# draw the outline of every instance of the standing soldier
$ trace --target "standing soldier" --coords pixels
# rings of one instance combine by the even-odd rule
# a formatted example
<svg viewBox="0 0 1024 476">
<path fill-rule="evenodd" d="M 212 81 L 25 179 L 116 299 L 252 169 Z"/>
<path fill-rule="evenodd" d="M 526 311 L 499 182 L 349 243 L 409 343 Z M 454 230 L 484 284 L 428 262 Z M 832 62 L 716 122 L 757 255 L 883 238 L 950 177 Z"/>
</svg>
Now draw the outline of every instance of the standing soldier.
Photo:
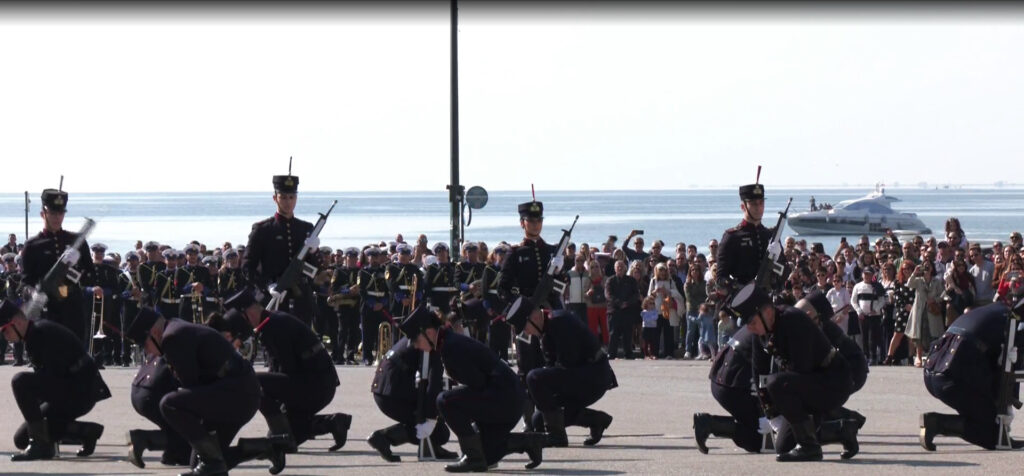
<svg viewBox="0 0 1024 476">
<path fill-rule="evenodd" d="M 165 261 L 166 265 L 156 276 L 156 310 L 164 317 L 168 319 L 179 317 L 179 312 L 180 294 L 178 289 L 175 285 L 175 280 L 177 273 L 177 251 L 173 249 L 169 248 L 162 251 L 162 255 Z"/>
<path fill-rule="evenodd" d="M 426 296 L 429 304 L 440 311 L 445 315 L 450 311 L 450 302 L 452 297 L 458 293 L 459 289 L 456 285 L 456 267 L 450 260 L 449 246 L 443 242 L 438 242 L 433 246 L 432 250 L 436 258 L 436 262 L 426 267 L 426 275 L 425 279 L 427 290 Z"/>
<path fill-rule="evenodd" d="M 88 281 L 94 272 L 94 266 L 89 257 L 89 247 L 84 241 L 78 250 L 71 247 L 78 237 L 77 233 L 66 231 L 62 227 L 66 212 L 68 193 L 60 190 L 46 189 L 41 193 L 42 209 L 40 214 L 43 219 L 44 229 L 37 235 L 28 239 L 22 252 L 23 259 L 22 266 L 24 274 L 23 285 L 36 287 L 43 279 L 59 258 L 70 266 L 66 277 L 62 277 L 55 288 L 43 290 L 48 297 L 43 317 L 65 326 L 85 344 L 92 335 L 86 336 L 87 324 L 82 288 L 85 283 L 79 281 L 83 278 Z M 101 289 L 97 288 L 94 293 L 102 293 Z"/>
<path fill-rule="evenodd" d="M 462 293 L 461 301 L 477 298 L 485 264 L 479 261 L 479 245 L 474 242 L 465 242 L 462 247 L 464 260 L 460 261 L 456 267 L 455 278 Z M 488 322 L 478 320 L 474 321 L 468 321 L 464 323 L 471 335 L 482 342 L 486 342 L 488 327 Z"/>
<path fill-rule="evenodd" d="M 487 313 L 488 329 L 488 346 L 503 360 L 508 361 L 509 357 L 508 350 L 511 343 L 511 326 L 503 319 L 499 319 L 500 313 L 504 308 L 504 304 L 499 296 L 498 287 L 502 271 L 502 261 L 507 252 L 507 248 L 499 244 L 492 252 L 492 261 L 487 263 L 483 271 L 480 288 L 482 304 Z"/>
<path fill-rule="evenodd" d="M 122 365 L 126 367 L 131 365 L 131 354 L 130 349 L 132 344 L 124 338 L 123 333 L 139 310 L 148 301 L 142 287 L 140 256 L 134 251 L 126 253 L 125 259 L 128 266 L 118 277 L 119 281 L 117 289 L 119 293 L 115 294 L 115 298 L 120 302 L 121 313 L 118 324 L 121 334 L 119 334 L 119 347 L 118 351 L 121 358 Z"/>
<path fill-rule="evenodd" d="M 314 298 L 311 277 L 304 274 L 291 289 L 277 289 L 276 282 L 286 270 L 289 264 L 305 246 L 312 252 L 306 255 L 306 262 L 315 266 L 315 252 L 319 247 L 319 238 L 310 236 L 314 228 L 313 224 L 295 217 L 294 212 L 297 202 L 297 189 L 299 182 L 299 177 L 291 175 L 289 166 L 289 175 L 277 175 L 273 177 L 274 193 L 273 198 L 278 211 L 271 217 L 254 224 L 246 248 L 246 271 L 249 281 L 272 296 L 287 292 L 286 299 L 281 304 L 281 310 L 297 317 L 308 325 L 312 325 L 314 314 Z"/>
<path fill-rule="evenodd" d="M 141 305 L 157 308 L 159 301 L 159 295 L 161 291 L 158 284 L 160 274 L 166 269 L 167 265 L 163 253 L 161 252 L 159 243 L 154 241 L 150 241 L 145 244 L 144 249 L 146 255 L 143 263 L 139 265 L 138 283 L 143 293 L 143 298 Z"/>
<path fill-rule="evenodd" d="M 386 321 L 393 324 L 386 306 L 389 301 L 389 288 L 383 265 L 386 256 L 377 246 L 371 246 L 364 251 L 370 261 L 368 265 L 359 271 L 357 286 L 360 294 L 361 302 L 362 360 L 365 366 L 371 365 L 374 361 L 374 352 L 378 343 L 379 329 L 380 324 Z"/>
<path fill-rule="evenodd" d="M 239 252 L 233 248 L 229 248 L 224 254 L 225 262 L 224 266 L 219 272 L 217 276 L 217 296 L 222 300 L 235 294 L 243 288 L 247 286 L 248 282 L 240 265 Z M 222 309 L 222 306 L 217 307 Z"/>
<path fill-rule="evenodd" d="M 741 186 L 739 190 L 743 219 L 737 226 L 726 230 L 721 238 L 717 256 L 718 288 L 725 295 L 731 294 L 754 279 L 765 256 L 773 231 L 760 224 L 764 213 L 764 186 L 758 183 Z"/>
<path fill-rule="evenodd" d="M 94 286 L 85 288 L 86 294 L 92 296 L 87 307 L 91 312 L 89 338 L 93 340 L 93 357 L 100 368 L 115 364 L 114 357 L 117 356 L 117 365 L 121 364 L 119 355 L 115 350 L 120 332 L 119 321 L 121 300 L 115 299 L 120 283 L 120 274 L 113 263 L 112 259 L 104 259 L 103 255 L 107 247 L 101 243 L 97 243 L 92 246 L 96 258 L 94 262 L 95 270 L 91 281 Z M 102 338 L 97 338 L 93 336 L 100 333 L 106 336 Z M 94 293 L 97 288 L 102 292 Z"/>
<path fill-rule="evenodd" d="M 541 237 L 543 226 L 543 203 L 536 200 L 519 204 L 520 225 L 524 232 L 524 239 L 520 244 L 514 245 L 505 262 L 498 284 L 499 297 L 505 302 L 512 302 L 519 296 L 532 297 L 537 286 L 553 259 L 560 270 L 564 257 L 554 256 L 557 252 L 556 247 L 545 242 Z M 528 334 L 517 338 L 516 346 L 517 360 L 517 372 L 524 387 L 527 374 L 532 370 L 543 366 L 543 357 L 541 353 L 539 340 Z M 523 417 L 527 431 L 531 431 L 534 409 L 533 401 L 527 396 L 524 402 Z M 562 304 L 560 294 L 552 292 L 548 297 L 538 296 L 536 301 L 547 304 L 550 309 L 562 309 Z"/>
<path fill-rule="evenodd" d="M 30 321 L 16 305 L 5 300 L 0 302 L 0 330 L 8 341 L 23 343 L 34 371 L 16 373 L 11 381 L 14 398 L 25 420 L 24 426 L 15 432 L 15 443 L 24 442 L 26 451 L 11 456 L 12 461 L 52 459 L 56 456 L 56 443 L 63 439 L 79 441 L 82 445 L 77 456 L 89 456 L 94 452 L 96 443 L 103 431 L 103 426 L 96 423 L 75 421 L 80 417 L 88 413 L 96 403 L 111 396 L 109 389 L 104 382 L 95 363 L 87 353 L 81 341 L 69 329 L 49 321 Z"/>
<path fill-rule="evenodd" d="M 335 265 L 332 261 L 333 257 L 333 250 L 327 246 L 321 246 L 316 254 L 317 271 L 313 280 L 313 286 L 316 310 L 313 328 L 322 340 L 326 337 L 333 347 L 337 340 L 338 328 L 338 316 L 336 311 L 333 307 L 329 306 L 328 299 L 330 295 L 330 281 L 334 273 Z"/>
<path fill-rule="evenodd" d="M 190 322 L 203 323 L 208 311 L 206 301 L 206 295 L 214 290 L 209 271 L 199 260 L 199 248 L 193 244 L 187 244 L 184 249 L 186 260 L 185 265 L 177 269 L 175 275 L 175 287 L 180 299 L 177 316 Z"/>
<path fill-rule="evenodd" d="M 360 313 L 360 290 L 358 284 L 359 275 L 360 271 L 358 265 L 359 250 L 353 246 L 345 249 L 344 261 L 336 267 L 331 281 L 329 302 L 336 310 L 338 316 L 339 330 L 332 338 L 333 346 L 332 353 L 333 361 L 337 364 L 355 364 L 355 353 L 360 341 L 359 327 Z"/>
<path fill-rule="evenodd" d="M 409 245 L 401 242 L 396 248 L 398 255 L 398 262 L 388 266 L 386 276 L 388 281 L 392 299 L 390 310 L 391 316 L 396 319 L 400 316 L 407 316 L 412 310 L 411 304 L 413 300 L 420 302 L 423 294 L 423 277 L 419 267 L 412 263 L 413 248 Z"/>
<path fill-rule="evenodd" d="M 292 449 L 315 436 L 330 433 L 336 442 L 328 451 L 335 451 L 345 445 L 352 419 L 351 415 L 340 413 L 321 415 L 316 414 L 331 403 L 340 384 L 337 371 L 319 337 L 306 325 L 293 316 L 279 311 L 269 311 L 263 308 L 247 288 L 224 301 L 229 311 L 224 317 L 226 327 L 236 340 L 243 341 L 254 335 L 267 352 L 270 370 L 256 374 L 262 389 L 260 411 L 266 419 L 270 434 L 283 438 L 284 447 Z"/>
</svg>

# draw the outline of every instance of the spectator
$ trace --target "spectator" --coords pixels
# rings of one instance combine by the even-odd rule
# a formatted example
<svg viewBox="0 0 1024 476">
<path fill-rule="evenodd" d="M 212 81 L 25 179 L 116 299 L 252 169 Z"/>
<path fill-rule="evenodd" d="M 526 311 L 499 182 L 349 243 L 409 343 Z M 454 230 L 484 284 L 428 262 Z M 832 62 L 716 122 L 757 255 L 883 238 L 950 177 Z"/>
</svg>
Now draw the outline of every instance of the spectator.
<svg viewBox="0 0 1024 476">
<path fill-rule="evenodd" d="M 655 309 L 654 299 L 651 295 L 643 299 L 641 312 L 642 324 L 642 352 L 645 358 L 651 360 L 655 359 L 658 351 L 658 323 L 661 319 L 658 310 Z"/>
<path fill-rule="evenodd" d="M 698 265 L 691 265 L 684 286 L 686 309 L 685 350 L 684 359 L 695 359 L 699 354 L 698 348 L 700 333 L 700 315 L 699 306 L 707 301 L 708 295 L 708 288 L 707 284 L 715 281 L 705 281 Z"/>
<path fill-rule="evenodd" d="M 655 271 L 649 287 L 649 297 L 653 297 L 661 318 L 658 322 L 657 326 L 660 344 L 658 358 L 672 358 L 676 347 L 675 335 L 678 335 L 681 315 L 685 314 L 685 305 L 683 296 L 678 290 L 666 264 L 660 263 L 655 266 Z"/>
<path fill-rule="evenodd" d="M 644 245 L 644 241 L 641 230 L 632 230 L 623 243 L 620 249 L 623 251 L 630 265 L 634 262 L 638 261 L 642 262 L 646 262 L 650 256 L 647 252 L 643 251 Z M 629 243 L 635 237 L 633 250 L 629 248 Z"/>
<path fill-rule="evenodd" d="M 874 269 L 866 266 L 862 271 L 862 281 L 856 284 L 852 292 L 851 303 L 862 325 L 864 346 L 864 352 L 870 364 L 878 364 L 886 351 L 882 338 L 881 322 L 883 309 L 885 304 L 885 293 L 881 285 L 874 281 Z"/>
<path fill-rule="evenodd" d="M 565 291 L 565 298 L 566 308 L 582 322 L 588 324 L 587 309 L 587 305 L 586 301 L 588 292 L 592 286 L 590 275 L 585 266 L 586 262 L 582 255 L 575 256 L 574 265 L 567 273 L 568 281 Z"/>
<path fill-rule="evenodd" d="M 923 367 L 922 355 L 933 339 L 939 337 L 944 331 L 941 308 L 938 302 L 943 291 L 942 281 L 935 277 L 933 262 L 927 261 L 916 267 L 908 281 L 908 285 L 915 293 L 914 301 L 908 321 L 906 336 L 911 339 L 915 354 L 914 363 L 916 367 Z"/>
<path fill-rule="evenodd" d="M 7 244 L 0 248 L 0 256 L 8 253 L 13 253 L 17 254 L 19 250 L 16 233 L 11 233 Z"/>
<path fill-rule="evenodd" d="M 625 359 L 630 360 L 634 358 L 633 352 L 632 331 L 635 321 L 639 318 L 640 304 L 640 297 L 637 281 L 626 273 L 627 267 L 625 260 L 619 260 L 614 263 L 615 274 L 607 280 L 605 292 L 608 305 L 609 322 L 610 328 L 608 350 L 610 360 L 617 358 L 619 346 L 623 347 Z"/>
<path fill-rule="evenodd" d="M 837 273 L 833 278 L 833 287 L 826 295 L 826 296 L 833 308 L 834 312 L 833 320 L 844 333 L 848 333 L 849 325 L 848 323 L 849 313 L 851 309 L 850 302 L 850 292 L 853 288 L 847 286 L 842 274 Z"/>
<path fill-rule="evenodd" d="M 975 307 L 981 307 L 986 305 L 992 303 L 995 295 L 995 290 L 992 285 L 995 268 L 993 263 L 985 258 L 981 250 L 980 246 L 972 246 L 968 254 L 972 264 L 968 271 L 974 279 L 975 296 L 974 301 Z"/>
<path fill-rule="evenodd" d="M 589 328 L 599 337 L 603 345 L 607 346 L 609 341 L 608 312 L 607 301 L 605 295 L 605 280 L 600 264 L 595 260 L 591 260 L 588 265 L 588 271 L 590 275 L 591 282 L 591 286 L 587 293 L 587 312 Z"/>
<path fill-rule="evenodd" d="M 709 360 L 716 354 L 718 349 L 717 342 L 715 320 L 713 309 L 705 302 L 698 307 L 701 335 L 699 345 L 701 352 L 698 360 Z"/>
<path fill-rule="evenodd" d="M 974 306 L 974 297 L 976 293 L 974 287 L 974 280 L 971 274 L 968 272 L 966 263 L 962 260 L 953 260 L 951 267 L 944 280 L 945 288 L 944 301 L 945 299 L 945 327 L 947 327 L 968 308 Z"/>
</svg>

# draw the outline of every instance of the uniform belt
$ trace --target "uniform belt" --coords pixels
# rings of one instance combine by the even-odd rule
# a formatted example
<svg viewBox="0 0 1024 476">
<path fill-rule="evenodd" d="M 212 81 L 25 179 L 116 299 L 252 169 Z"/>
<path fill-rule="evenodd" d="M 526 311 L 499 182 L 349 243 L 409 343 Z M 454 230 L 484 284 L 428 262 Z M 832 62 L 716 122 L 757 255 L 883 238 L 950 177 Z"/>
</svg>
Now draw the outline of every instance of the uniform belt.
<svg viewBox="0 0 1024 476">
<path fill-rule="evenodd" d="M 323 343 L 317 342 L 301 354 L 300 355 L 301 359 L 306 360 L 316 355 L 321 351 L 327 351 L 322 344 Z"/>
<path fill-rule="evenodd" d="M 457 288 L 448 286 L 450 287 L 435 287 L 431 289 L 432 291 L 437 292 L 457 292 L 458 290 Z"/>
<path fill-rule="evenodd" d="M 384 297 L 385 293 L 384 292 L 374 291 L 367 291 L 366 294 L 370 296 L 377 297 Z"/>
<path fill-rule="evenodd" d="M 218 299 L 215 297 L 206 297 L 205 299 L 207 302 L 211 302 L 216 303 Z"/>
<path fill-rule="evenodd" d="M 491 289 L 486 292 L 489 294 L 498 295 L 498 290 L 496 289 Z"/>
<path fill-rule="evenodd" d="M 408 290 L 410 289 L 409 286 L 405 285 L 400 285 L 399 284 L 398 289 L 403 290 Z"/>
<path fill-rule="evenodd" d="M 828 355 L 824 358 L 819 366 L 822 369 L 827 368 L 831 364 L 838 352 L 836 348 L 832 347 Z"/>
<path fill-rule="evenodd" d="M 178 304 L 179 302 L 179 300 L 177 299 L 161 298 L 160 301 L 169 304 Z"/>
</svg>

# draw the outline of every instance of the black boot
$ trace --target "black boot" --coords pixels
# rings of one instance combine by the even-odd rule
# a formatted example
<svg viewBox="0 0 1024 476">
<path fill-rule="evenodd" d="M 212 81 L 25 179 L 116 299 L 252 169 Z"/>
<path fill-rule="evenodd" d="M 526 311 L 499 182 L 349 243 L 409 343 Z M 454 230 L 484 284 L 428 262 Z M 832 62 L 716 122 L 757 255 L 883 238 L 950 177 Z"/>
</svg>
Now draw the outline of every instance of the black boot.
<svg viewBox="0 0 1024 476">
<path fill-rule="evenodd" d="M 453 452 L 446 449 L 441 445 L 436 443 L 432 443 L 434 451 L 434 455 L 435 459 L 440 460 L 451 460 L 458 459 L 459 456 L 458 453 Z"/>
<path fill-rule="evenodd" d="M 237 461 L 230 462 L 229 466 L 233 467 L 243 462 L 255 459 L 262 460 L 269 460 L 272 465 L 268 468 L 268 472 L 273 475 L 280 473 L 285 467 L 286 463 L 286 457 L 282 449 L 277 447 L 267 438 L 239 438 L 237 448 L 239 456 Z"/>
<path fill-rule="evenodd" d="M 22 423 L 15 432 L 13 439 L 15 447 L 19 450 L 23 450 L 28 447 L 29 441 L 29 437 L 26 423 Z"/>
<path fill-rule="evenodd" d="M 104 430 L 104 426 L 93 422 L 83 422 L 73 421 L 67 425 L 65 436 L 61 441 L 76 441 L 80 443 L 82 447 L 76 453 L 78 457 L 87 457 L 94 453 L 97 441 L 101 437 Z"/>
<path fill-rule="evenodd" d="M 26 422 L 29 438 L 29 442 L 27 448 L 21 453 L 15 454 L 11 456 L 11 461 L 21 461 L 44 460 L 53 459 L 56 454 L 55 444 L 50 440 L 46 419 L 35 421 Z"/>
<path fill-rule="evenodd" d="M 459 461 L 445 466 L 445 471 L 458 473 L 467 472 L 483 472 L 489 468 L 484 455 L 481 437 L 477 432 L 473 434 L 459 438 L 459 444 L 463 454 Z"/>
<path fill-rule="evenodd" d="M 568 438 L 565 430 L 564 413 L 563 409 L 559 408 L 552 411 L 543 412 L 548 438 L 548 446 L 555 447 L 568 447 Z"/>
<path fill-rule="evenodd" d="M 197 455 L 197 464 L 188 472 L 179 474 L 179 476 L 227 476 L 228 470 L 218 439 L 215 433 L 211 433 L 198 440 L 190 442 Z"/>
<path fill-rule="evenodd" d="M 853 419 L 846 419 L 844 420 L 831 420 L 823 422 L 820 427 L 819 436 L 819 441 L 821 445 L 832 443 L 841 443 L 844 449 L 841 455 L 841 459 L 849 459 L 855 456 L 859 451 L 859 443 L 857 439 L 858 422 Z"/>
<path fill-rule="evenodd" d="M 819 461 L 823 459 L 821 448 L 816 436 L 816 431 L 813 419 L 807 418 L 802 422 L 798 424 L 791 423 L 792 432 L 798 444 L 794 449 L 787 453 L 777 455 L 776 461 L 783 462 Z"/>
<path fill-rule="evenodd" d="M 594 446 L 602 439 L 604 431 L 608 428 L 613 420 L 613 417 L 605 412 L 584 408 L 579 414 L 576 420 L 575 424 L 589 428 L 591 436 L 583 441 L 585 446 Z"/>
<path fill-rule="evenodd" d="M 507 450 L 506 454 L 515 453 L 526 453 L 530 459 L 529 463 L 525 465 L 525 469 L 534 469 L 542 463 L 543 459 L 543 448 L 547 440 L 546 434 L 532 432 L 530 433 L 510 433 L 508 437 Z"/>
<path fill-rule="evenodd" d="M 524 431 L 527 432 L 532 432 L 537 431 L 534 426 L 533 419 L 535 411 L 535 406 L 533 402 L 530 398 L 526 398 L 524 404 L 523 409 Z"/>
<path fill-rule="evenodd" d="M 698 448 L 701 453 L 707 454 L 709 450 L 706 445 L 706 441 L 711 434 L 720 437 L 730 438 L 736 434 L 736 422 L 732 417 L 716 416 L 705 413 L 696 413 L 693 417 L 693 423 L 695 438 Z"/>
<path fill-rule="evenodd" d="M 139 468 L 145 468 L 145 463 L 142 457 L 144 451 L 149 450 L 164 450 L 167 445 L 167 439 L 165 434 L 160 430 L 130 430 L 127 434 L 127 438 L 129 446 L 128 458 L 128 462 Z"/>
<path fill-rule="evenodd" d="M 936 448 L 933 442 L 935 436 L 940 435 L 962 437 L 964 433 L 964 418 L 958 415 L 951 415 L 929 412 L 921 415 L 920 420 L 920 432 L 919 437 L 921 446 L 928 451 L 935 451 Z"/>
<path fill-rule="evenodd" d="M 380 455 L 385 461 L 394 463 L 402 461 L 400 457 L 392 453 L 391 447 L 407 443 L 411 441 L 408 429 L 403 424 L 396 424 L 386 428 L 373 432 L 367 441 Z"/>
<path fill-rule="evenodd" d="M 337 413 L 329 415 L 318 415 L 314 417 L 314 433 L 318 435 L 330 433 L 336 442 L 327 450 L 332 452 L 336 451 L 344 446 L 347 441 L 347 433 L 351 425 L 352 420 L 352 416 L 344 413 Z"/>
<path fill-rule="evenodd" d="M 297 452 L 297 444 L 294 438 L 286 413 L 279 413 L 281 414 L 272 415 L 266 418 L 268 429 L 268 438 L 272 439 L 276 444 L 283 448 L 285 452 L 290 454 Z"/>
</svg>

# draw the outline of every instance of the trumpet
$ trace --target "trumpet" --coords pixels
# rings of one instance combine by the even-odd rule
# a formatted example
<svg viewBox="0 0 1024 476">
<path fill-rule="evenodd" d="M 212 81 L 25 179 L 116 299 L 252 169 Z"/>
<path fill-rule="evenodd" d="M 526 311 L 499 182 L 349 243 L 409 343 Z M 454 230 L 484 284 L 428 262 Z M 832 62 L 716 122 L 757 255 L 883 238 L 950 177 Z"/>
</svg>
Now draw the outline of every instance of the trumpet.
<svg viewBox="0 0 1024 476">
<path fill-rule="evenodd" d="M 93 301 L 90 323 L 90 330 L 97 329 L 96 332 L 89 341 L 89 352 L 92 356 L 94 345 L 94 339 L 103 339 L 107 338 L 103 331 L 104 308 L 105 300 L 103 296 L 98 297 L 94 296 Z M 97 315 L 99 319 L 99 327 L 96 328 Z"/>
<path fill-rule="evenodd" d="M 384 355 L 389 352 L 393 344 L 393 329 L 390 322 L 382 322 L 378 328 L 378 344 L 377 353 L 375 361 L 375 364 L 379 364 L 383 359 Z"/>
</svg>

